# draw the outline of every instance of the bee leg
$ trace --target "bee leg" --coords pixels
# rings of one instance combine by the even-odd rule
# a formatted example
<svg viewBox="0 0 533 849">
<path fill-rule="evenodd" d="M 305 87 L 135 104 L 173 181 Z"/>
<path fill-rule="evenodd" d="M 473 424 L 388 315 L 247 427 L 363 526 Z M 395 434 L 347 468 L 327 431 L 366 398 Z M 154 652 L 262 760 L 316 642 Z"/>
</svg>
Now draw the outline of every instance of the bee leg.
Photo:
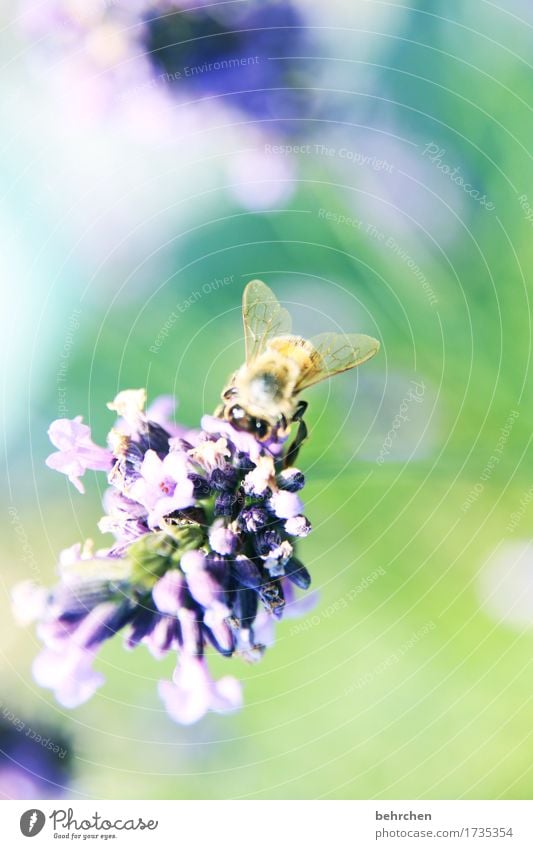
<svg viewBox="0 0 533 849">
<path fill-rule="evenodd" d="M 295 438 L 289 447 L 283 463 L 284 468 L 287 468 L 293 465 L 296 459 L 302 444 L 308 436 L 308 431 L 304 420 L 300 419 L 298 422 L 298 430 Z"/>
<path fill-rule="evenodd" d="M 226 402 L 228 401 L 237 394 L 237 388 L 233 384 L 234 379 L 236 375 L 233 375 L 230 383 L 225 389 L 222 393 L 221 397 L 223 402 L 217 406 L 213 416 L 224 419 L 225 418 L 224 414 L 226 407 Z"/>
<path fill-rule="evenodd" d="M 284 459 L 284 467 L 286 468 L 293 465 L 296 459 L 302 444 L 308 436 L 308 430 L 303 417 L 308 406 L 308 403 L 304 401 L 300 401 L 292 420 L 294 422 L 298 422 L 298 429 L 295 438 L 289 447 Z"/>
</svg>

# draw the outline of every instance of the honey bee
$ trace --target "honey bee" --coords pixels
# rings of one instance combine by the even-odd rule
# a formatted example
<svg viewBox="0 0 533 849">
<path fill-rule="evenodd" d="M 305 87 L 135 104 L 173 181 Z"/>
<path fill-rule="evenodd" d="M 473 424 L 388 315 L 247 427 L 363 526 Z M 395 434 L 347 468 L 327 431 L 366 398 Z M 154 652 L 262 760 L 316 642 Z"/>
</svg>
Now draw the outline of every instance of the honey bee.
<svg viewBox="0 0 533 849">
<path fill-rule="evenodd" d="M 246 352 L 245 362 L 233 375 L 221 395 L 222 402 L 214 414 L 228 421 L 237 429 L 252 433 L 260 442 L 268 442 L 271 437 L 282 438 L 287 435 L 293 422 L 298 422 L 298 433 L 285 458 L 285 465 L 292 465 L 307 432 L 303 417 L 308 403 L 298 398 L 301 391 L 332 376 L 360 365 L 376 354 L 379 349 L 379 342 L 370 336 L 358 334 L 323 333 L 309 340 L 291 333 L 292 322 L 289 312 L 281 306 L 272 291 L 261 281 L 253 280 L 244 288 L 242 309 Z"/>
</svg>

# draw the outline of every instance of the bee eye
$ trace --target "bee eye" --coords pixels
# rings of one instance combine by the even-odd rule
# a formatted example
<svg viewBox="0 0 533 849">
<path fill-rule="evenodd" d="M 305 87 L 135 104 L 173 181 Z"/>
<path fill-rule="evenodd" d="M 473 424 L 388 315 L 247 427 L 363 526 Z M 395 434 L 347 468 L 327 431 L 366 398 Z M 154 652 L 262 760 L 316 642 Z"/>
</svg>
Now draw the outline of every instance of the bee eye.
<svg viewBox="0 0 533 849">
<path fill-rule="evenodd" d="M 255 433 L 259 439 L 264 439 L 268 434 L 270 429 L 268 424 L 265 420 L 259 419 L 255 419 L 253 423 Z"/>
</svg>

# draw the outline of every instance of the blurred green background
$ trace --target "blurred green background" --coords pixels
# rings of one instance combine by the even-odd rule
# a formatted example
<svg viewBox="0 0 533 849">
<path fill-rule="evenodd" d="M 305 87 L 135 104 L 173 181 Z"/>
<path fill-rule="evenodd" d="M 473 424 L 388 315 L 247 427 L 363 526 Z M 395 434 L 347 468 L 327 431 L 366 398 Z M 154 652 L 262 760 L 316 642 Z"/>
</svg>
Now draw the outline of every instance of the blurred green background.
<svg viewBox="0 0 533 849">
<path fill-rule="evenodd" d="M 303 5 L 318 51 L 305 66 L 306 85 L 321 90 L 318 116 L 304 120 L 297 139 L 242 135 L 232 113 L 183 121 L 177 136 L 143 134 L 111 117 L 89 121 L 72 81 L 71 110 L 50 84 L 51 75 L 14 11 L 3 11 L 1 200 L 4 478 L 0 541 L 2 569 L 1 700 L 21 716 L 60 727 L 69 736 L 75 772 L 66 795 L 105 798 L 530 798 L 533 790 L 531 723 L 533 624 L 533 508 L 531 502 L 531 270 L 533 234 L 526 203 L 533 205 L 531 9 L 527 2 L 403 4 L 361 1 Z M 311 437 L 298 459 L 307 476 L 306 511 L 315 529 L 300 547 L 320 598 L 308 618 L 281 622 L 276 643 L 257 667 L 213 657 L 215 674 L 231 672 L 245 681 L 245 708 L 234 716 L 211 715 L 190 729 L 173 725 L 157 699 L 156 681 L 171 674 L 172 660 L 157 663 L 143 647 L 125 654 L 118 638 L 106 644 L 97 663 L 108 682 L 87 705 L 68 713 L 32 682 L 30 668 L 38 644 L 33 632 L 15 627 L 9 608 L 9 589 L 26 576 L 51 584 L 59 550 L 89 536 L 95 538 L 105 480 L 89 472 L 84 497 L 46 467 L 48 423 L 57 416 L 82 414 L 100 442 L 113 422 L 104 405 L 122 388 L 146 386 L 150 398 L 173 392 L 179 399 L 178 419 L 194 427 L 202 414 L 213 410 L 224 381 L 243 356 L 240 304 L 243 285 L 255 276 L 263 278 L 291 310 L 301 334 L 339 328 L 370 333 L 383 342 L 379 356 L 358 371 L 308 392 Z M 258 202 L 266 179 L 259 167 L 233 179 L 243 149 L 262 152 L 270 142 L 310 146 L 302 152 L 278 154 L 279 165 L 292 169 L 273 207 Z M 177 317 L 163 339 L 171 313 Z"/>
</svg>

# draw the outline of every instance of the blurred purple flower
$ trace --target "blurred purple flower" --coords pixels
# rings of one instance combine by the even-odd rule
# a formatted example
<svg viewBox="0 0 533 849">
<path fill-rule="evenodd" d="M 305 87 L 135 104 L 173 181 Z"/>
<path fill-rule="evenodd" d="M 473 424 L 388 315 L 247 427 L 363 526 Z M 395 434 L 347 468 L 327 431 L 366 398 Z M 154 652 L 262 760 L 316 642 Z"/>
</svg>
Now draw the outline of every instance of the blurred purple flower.
<svg viewBox="0 0 533 849">
<path fill-rule="evenodd" d="M 166 3 L 167 13 L 159 14 L 148 6 L 142 42 L 157 78 L 182 95 L 184 90 L 194 97 L 220 97 L 255 121 L 267 121 L 279 134 L 299 133 L 298 122 L 309 113 L 310 101 L 309 92 L 304 90 L 309 84 L 309 77 L 300 70 L 304 62 L 293 57 L 308 55 L 309 41 L 303 16 L 295 4 L 286 0 L 251 0 L 246 3 L 216 2 L 193 9 L 180 10 L 175 3 Z"/>
<path fill-rule="evenodd" d="M 186 4 L 177 0 L 135 0 L 93 3 L 77 0 L 24 0 L 20 20 L 24 31 L 33 41 L 30 53 L 37 73 L 42 78 L 43 60 L 47 65 L 47 78 L 57 89 L 69 113 L 80 122 L 102 117 L 119 121 L 136 135 L 151 141 L 183 136 L 184 127 L 195 133 L 198 122 L 204 132 L 207 126 L 238 125 L 240 153 L 229 163 L 229 183 L 238 201 L 248 208 L 265 209 L 284 204 L 293 191 L 295 183 L 294 165 L 289 156 L 271 151 L 281 140 L 302 138 L 317 112 L 316 72 L 307 57 L 317 53 L 302 5 L 288 0 L 249 0 L 245 3 L 220 1 Z"/>
<path fill-rule="evenodd" d="M 109 471 L 112 465 L 113 459 L 111 452 L 94 444 L 92 440 L 90 427 L 82 423 L 82 417 L 79 416 L 72 420 L 66 419 L 59 419 L 53 422 L 48 432 L 51 441 L 59 450 L 47 457 L 46 464 L 51 468 L 66 474 L 80 493 L 84 494 L 84 488 L 80 478 L 87 469 L 102 471 Z"/>
<path fill-rule="evenodd" d="M 98 527 L 115 535 L 112 548 L 93 551 L 92 544 L 74 545 L 60 556 L 58 585 L 49 592 L 28 581 L 14 589 L 14 612 L 23 623 L 34 619 L 44 648 L 34 662 L 33 673 L 37 683 L 52 690 L 62 706 L 73 708 L 88 700 L 103 683 L 103 676 L 92 665 L 102 643 L 125 627 L 125 647 L 131 649 L 143 642 L 157 659 L 175 650 L 179 659 L 173 681 L 160 681 L 160 694 L 171 717 L 185 723 L 194 722 L 209 710 L 222 712 L 238 708 L 242 701 L 239 683 L 229 676 L 212 682 L 204 656 L 208 644 L 225 656 L 237 654 L 252 662 L 260 659 L 266 646 L 257 634 L 272 642 L 272 623 L 282 617 L 287 600 L 294 609 L 293 586 L 307 590 L 311 576 L 293 554 L 296 540 L 310 531 L 298 493 L 305 480 L 298 468 L 283 469 L 284 442 L 274 433 L 268 445 L 216 418 L 204 416 L 200 433 L 173 427 L 185 436 L 174 436 L 145 413 L 145 390 L 122 391 L 109 406 L 120 417 L 108 437 L 109 451 L 94 445 L 80 419 L 52 424 L 50 431 L 60 449 L 68 455 L 68 467 L 60 462 L 55 468 L 78 475 L 98 462 L 108 473 L 110 488 L 104 497 L 105 514 Z M 160 421 L 165 424 L 170 404 L 165 400 Z M 76 435 L 63 441 L 64 433 Z"/>
</svg>

